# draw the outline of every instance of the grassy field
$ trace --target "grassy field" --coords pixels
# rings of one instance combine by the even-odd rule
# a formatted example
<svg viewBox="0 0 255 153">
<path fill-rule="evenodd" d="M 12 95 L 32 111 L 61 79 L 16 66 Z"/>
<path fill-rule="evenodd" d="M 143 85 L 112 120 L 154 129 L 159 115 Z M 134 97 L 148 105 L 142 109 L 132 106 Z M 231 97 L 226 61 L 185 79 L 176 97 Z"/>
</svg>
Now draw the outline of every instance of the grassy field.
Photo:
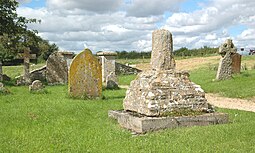
<svg viewBox="0 0 255 153">
<path fill-rule="evenodd" d="M 23 65 L 18 65 L 20 66 L 3 66 L 3 73 L 8 75 L 9 77 L 14 78 L 17 76 L 19 76 L 23 74 Z M 33 70 L 41 67 L 47 64 L 43 63 L 40 63 L 42 64 L 32 65 L 30 66 L 30 70 Z"/>
<path fill-rule="evenodd" d="M 241 74 L 233 75 L 233 79 L 221 81 L 216 81 L 214 80 L 216 76 L 216 70 L 209 69 L 211 68 L 209 67 L 206 67 L 192 71 L 190 75 L 190 79 L 194 82 L 202 86 L 203 89 L 208 93 L 218 93 L 223 96 L 233 98 L 250 98 L 255 96 L 255 70 L 250 70 L 242 71 Z"/>
<path fill-rule="evenodd" d="M 46 94 L 31 94 L 26 86 L 16 87 L 6 85 L 12 94 L 8 95 L 0 95 L 0 152 L 22 152 L 26 153 L 43 152 L 102 152 L 106 153 L 133 152 L 212 152 L 255 152 L 255 129 L 255 113 L 235 110 L 222 109 L 218 108 L 217 111 L 229 113 L 230 117 L 230 124 L 201 127 L 195 127 L 163 130 L 158 132 L 149 133 L 141 136 L 134 136 L 127 130 L 120 127 L 115 120 L 109 119 L 107 114 L 109 110 L 117 110 L 123 108 L 122 103 L 125 96 L 126 89 L 116 90 L 103 90 L 104 100 L 75 100 L 68 97 L 67 90 L 67 86 L 46 86 Z M 205 67 L 191 71 L 191 80 L 201 85 L 206 92 L 210 92 L 219 93 L 225 96 L 234 97 L 249 98 L 255 96 L 254 90 L 255 86 L 255 70 L 244 71 L 239 75 L 235 75 L 232 80 L 218 82 L 213 80 L 217 72 L 210 66 Z M 4 67 L 4 72 L 13 77 L 19 73 L 22 74 L 22 67 Z M 119 76 L 119 83 L 122 85 L 128 85 L 137 76 L 132 75 L 128 76 Z M 245 60 L 253 62 L 253 58 L 248 58 Z M 42 65 L 36 66 L 41 67 Z"/>
<path fill-rule="evenodd" d="M 48 94 L 30 94 L 27 87 L 9 87 L 13 95 L 0 96 L 0 129 L 0 152 L 23 152 L 27 153 L 32 152 L 111 152 L 255 152 L 254 142 L 255 131 L 253 128 L 255 125 L 255 113 L 234 110 L 220 109 L 218 110 L 230 114 L 231 124 L 202 127 L 197 127 L 173 129 L 164 130 L 159 132 L 149 133 L 143 136 L 132 136 L 130 132 L 120 127 L 116 121 L 108 118 L 107 114 L 108 110 L 113 110 L 122 109 L 122 101 L 125 95 L 125 90 L 107 90 L 103 92 L 106 100 L 74 100 L 67 97 L 67 86 L 47 86 Z"/>
</svg>

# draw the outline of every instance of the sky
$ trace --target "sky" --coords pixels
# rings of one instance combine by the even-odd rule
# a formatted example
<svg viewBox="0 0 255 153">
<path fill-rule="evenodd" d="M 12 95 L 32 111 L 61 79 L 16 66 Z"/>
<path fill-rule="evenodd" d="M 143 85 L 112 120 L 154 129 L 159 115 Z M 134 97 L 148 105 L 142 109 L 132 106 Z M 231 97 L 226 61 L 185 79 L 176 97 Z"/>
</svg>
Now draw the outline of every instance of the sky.
<svg viewBox="0 0 255 153">
<path fill-rule="evenodd" d="M 73 51 L 77 53 L 81 51 L 85 48 L 90 48 L 93 52 L 102 51 L 133 51 L 150 51 L 152 44 L 151 39 L 153 31 L 157 29 L 167 29 L 172 33 L 173 37 L 174 50 L 182 47 L 193 48 L 200 48 L 204 46 L 214 47 L 218 47 L 227 39 L 232 39 L 236 47 L 255 48 L 255 0 L 63 0 L 17 0 L 20 4 L 17 10 L 18 14 L 30 18 L 35 18 L 41 20 L 41 24 L 29 24 L 29 28 L 37 30 L 42 38 L 46 39 L 53 43 L 57 44 L 62 51 Z"/>
</svg>

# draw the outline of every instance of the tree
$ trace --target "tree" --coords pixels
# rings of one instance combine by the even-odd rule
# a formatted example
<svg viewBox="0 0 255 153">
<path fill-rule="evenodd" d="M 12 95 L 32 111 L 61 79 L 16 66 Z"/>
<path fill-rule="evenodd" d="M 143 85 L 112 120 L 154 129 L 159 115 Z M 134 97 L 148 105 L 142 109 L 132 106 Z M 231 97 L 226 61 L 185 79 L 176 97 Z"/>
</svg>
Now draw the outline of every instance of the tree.
<svg viewBox="0 0 255 153">
<path fill-rule="evenodd" d="M 18 2 L 14 0 L 0 0 L 0 53 L 0 62 L 1 63 L 5 60 L 11 59 L 14 58 L 21 48 L 26 47 L 28 47 L 34 43 L 35 33 L 37 31 L 28 30 L 27 25 L 28 23 L 37 22 L 37 20 L 35 19 L 26 19 L 25 17 L 19 16 L 18 15 L 16 11 L 16 10 L 18 6 Z M 0 72 L 0 81 L 2 81 L 2 73 Z M 0 63 L 0 71 L 1 70 L 2 70 L 2 66 Z"/>
</svg>

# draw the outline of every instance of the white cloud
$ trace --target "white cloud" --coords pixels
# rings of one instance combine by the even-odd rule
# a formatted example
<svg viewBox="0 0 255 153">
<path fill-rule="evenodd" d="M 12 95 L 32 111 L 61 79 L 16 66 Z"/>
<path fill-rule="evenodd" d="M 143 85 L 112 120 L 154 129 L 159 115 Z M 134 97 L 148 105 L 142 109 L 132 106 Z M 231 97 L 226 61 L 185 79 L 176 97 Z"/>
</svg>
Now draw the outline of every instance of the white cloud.
<svg viewBox="0 0 255 153">
<path fill-rule="evenodd" d="M 55 10 L 56 9 L 70 10 L 77 9 L 85 10 L 93 12 L 102 13 L 116 11 L 123 2 L 123 0 L 47 0 L 47 4 L 48 8 Z"/>
<path fill-rule="evenodd" d="M 159 25 L 173 33 L 174 48 L 178 49 L 179 47 L 198 48 L 205 46 L 210 46 L 215 47 L 220 45 L 225 39 L 230 38 L 234 39 L 234 43 L 239 46 L 247 46 L 255 40 L 254 36 L 255 26 L 255 1 L 251 0 L 209 0 L 201 5 L 202 8 L 191 12 L 176 12 L 179 5 L 186 0 L 154 0 L 150 1 L 146 0 L 99 0 L 95 1 L 89 0 L 69 0 L 65 1 L 55 0 L 47 0 L 47 7 L 34 9 L 25 7 L 18 8 L 18 13 L 29 18 L 36 18 L 42 20 L 41 24 L 32 24 L 28 27 L 38 30 L 40 36 L 57 44 L 62 50 L 79 51 L 84 50 L 84 44 L 94 51 L 103 50 L 136 50 L 140 51 L 144 50 L 148 51 L 151 50 L 151 35 L 152 31 L 157 29 Z M 237 36 L 233 36 L 228 29 L 230 26 L 243 25 L 248 27 Z M 164 12 L 174 12 L 166 20 L 164 17 Z"/>
<path fill-rule="evenodd" d="M 184 1 L 185 0 L 130 0 L 130 2 L 127 6 L 127 14 L 130 16 L 144 17 L 152 15 L 162 15 L 164 12 L 169 11 L 177 11 L 180 4 L 180 3 Z"/>
</svg>

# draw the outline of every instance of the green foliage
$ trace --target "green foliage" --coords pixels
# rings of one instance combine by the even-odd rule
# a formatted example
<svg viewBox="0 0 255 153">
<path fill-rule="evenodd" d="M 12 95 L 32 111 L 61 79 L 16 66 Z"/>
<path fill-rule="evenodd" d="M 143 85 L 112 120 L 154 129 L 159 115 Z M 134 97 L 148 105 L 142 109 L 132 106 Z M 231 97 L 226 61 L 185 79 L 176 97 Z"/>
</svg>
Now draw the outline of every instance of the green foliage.
<svg viewBox="0 0 255 153">
<path fill-rule="evenodd" d="M 28 19 L 17 14 L 16 10 L 18 6 L 18 2 L 14 0 L 0 0 L 0 49 L 1 51 L 0 56 L 0 60 L 2 61 L 9 60 L 15 58 L 16 54 L 19 52 L 23 52 L 24 48 L 28 48 L 32 51 L 30 52 L 38 55 L 36 56 L 41 56 L 41 54 L 44 59 L 47 59 L 50 53 L 54 52 L 54 51 L 58 50 L 57 46 L 55 44 L 51 45 L 50 46 L 49 42 L 44 40 L 40 37 L 36 35 L 37 31 L 28 29 L 27 25 L 28 23 L 32 23 L 41 22 L 34 19 Z"/>
<path fill-rule="evenodd" d="M 215 54 L 218 52 L 218 48 L 212 48 L 205 46 L 203 48 L 195 49 L 189 49 L 185 47 L 183 47 L 175 51 L 174 50 L 174 55 L 177 56 L 206 56 L 210 55 Z"/>
<path fill-rule="evenodd" d="M 150 58 L 151 56 L 151 52 L 141 52 L 133 51 L 129 52 L 125 51 L 120 51 L 122 52 L 117 51 L 117 59 L 141 59 L 145 58 L 143 59 Z"/>
<path fill-rule="evenodd" d="M 0 54 L 0 60 L 3 60 L 2 61 L 7 58 L 13 58 L 18 51 L 24 47 L 28 47 L 30 45 L 34 45 L 34 39 L 35 31 L 29 30 L 28 31 L 27 25 L 28 23 L 37 22 L 36 19 L 26 19 L 25 17 L 19 16 L 18 15 L 16 11 L 16 9 L 18 6 L 18 2 L 14 0 L 0 0 L 0 42 L 2 45 L 6 50 L 2 50 L 3 54 Z M 6 54 L 8 55 L 10 56 L 6 56 Z"/>
<path fill-rule="evenodd" d="M 27 87 L 10 87 L 13 95 L 0 96 L 0 118 L 1 122 L 0 127 L 0 152 L 96 152 L 115 153 L 119 152 L 123 153 L 138 152 L 203 152 L 254 152 L 255 148 L 255 130 L 251 127 L 255 127 L 255 113 L 235 110 L 219 109 L 219 111 L 229 113 L 231 124 L 220 125 L 169 129 L 151 133 L 141 136 L 132 136 L 130 131 L 124 129 L 114 120 L 108 118 L 108 110 L 118 110 L 123 108 L 122 104 L 125 94 L 125 90 L 107 90 L 103 92 L 107 100 L 74 100 L 66 97 L 67 91 L 67 86 L 53 86 L 47 88 L 51 94 L 30 94 Z"/>
</svg>

